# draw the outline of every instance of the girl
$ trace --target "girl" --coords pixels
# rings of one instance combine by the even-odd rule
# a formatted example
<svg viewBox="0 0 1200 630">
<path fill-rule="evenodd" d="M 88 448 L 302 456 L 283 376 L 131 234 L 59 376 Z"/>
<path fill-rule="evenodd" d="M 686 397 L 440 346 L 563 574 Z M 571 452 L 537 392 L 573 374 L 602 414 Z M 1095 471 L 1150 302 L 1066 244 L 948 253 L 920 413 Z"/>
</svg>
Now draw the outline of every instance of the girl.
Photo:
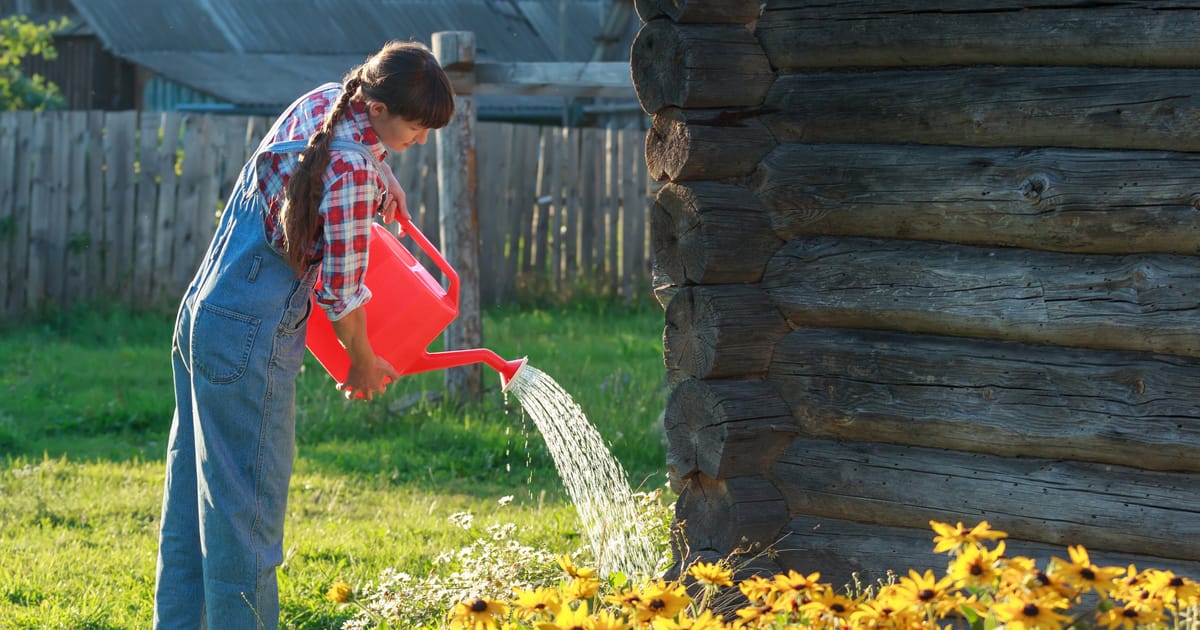
<svg viewBox="0 0 1200 630">
<path fill-rule="evenodd" d="M 154 628 L 276 629 L 279 617 L 276 568 L 282 561 L 283 522 L 294 453 L 295 383 L 305 352 L 305 333 L 316 277 L 322 280 L 314 301 L 326 311 L 351 359 L 349 375 L 337 388 L 349 398 L 371 399 L 399 374 L 370 348 L 363 306 L 371 297 L 364 284 L 370 224 L 377 213 L 387 222 L 407 211 L 403 193 L 384 160 L 388 150 L 401 151 L 448 124 L 455 110 L 451 84 L 429 49 L 418 43 L 391 42 L 345 76 L 342 84 L 326 84 L 302 96 L 279 117 L 241 173 L 223 213 L 216 234 L 180 306 L 172 349 L 177 408 L 169 436 L 154 607 Z"/>
</svg>

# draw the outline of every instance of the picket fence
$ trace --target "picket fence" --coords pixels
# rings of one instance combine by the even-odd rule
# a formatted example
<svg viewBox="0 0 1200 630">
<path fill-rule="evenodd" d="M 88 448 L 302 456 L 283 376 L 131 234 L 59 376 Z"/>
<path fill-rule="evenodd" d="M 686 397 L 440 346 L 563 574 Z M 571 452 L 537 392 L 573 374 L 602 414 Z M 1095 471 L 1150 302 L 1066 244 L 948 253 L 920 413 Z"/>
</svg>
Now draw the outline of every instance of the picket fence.
<svg viewBox="0 0 1200 630">
<path fill-rule="evenodd" d="M 270 125 L 270 118 L 192 113 L 71 111 L 42 113 L 0 111 L 0 319 L 18 318 L 51 307 L 112 300 L 136 309 L 170 306 L 184 290 L 212 236 L 224 202 L 242 166 Z M 580 287 L 636 299 L 650 292 L 647 212 L 657 185 L 647 175 L 643 155 L 644 131 L 634 130 L 561 128 L 485 122 L 476 126 L 480 239 L 480 290 L 483 303 L 510 301 L 526 290 L 568 294 Z M 390 155 L 389 160 L 406 193 L 415 224 L 437 245 L 439 238 L 435 132 L 428 144 Z"/>
</svg>

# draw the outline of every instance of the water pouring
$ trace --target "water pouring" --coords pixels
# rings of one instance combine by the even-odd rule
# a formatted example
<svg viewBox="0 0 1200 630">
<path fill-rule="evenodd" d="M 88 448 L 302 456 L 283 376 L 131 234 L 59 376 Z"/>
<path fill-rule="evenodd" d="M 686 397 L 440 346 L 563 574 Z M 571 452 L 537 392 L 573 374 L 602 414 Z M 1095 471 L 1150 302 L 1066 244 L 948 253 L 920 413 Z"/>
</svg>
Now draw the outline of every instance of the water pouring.
<svg viewBox="0 0 1200 630">
<path fill-rule="evenodd" d="M 478 363 L 483 363 L 499 372 L 503 391 L 508 389 L 527 362 L 527 357 L 508 361 L 487 348 L 430 352 L 426 349 L 458 315 L 459 297 L 459 276 L 441 254 L 407 217 L 397 217 L 403 235 L 408 236 L 435 264 L 447 280 L 444 287 L 391 232 L 378 223 L 373 224 L 370 237 L 368 265 L 364 282 L 373 295 L 364 307 L 370 326 L 369 339 L 375 352 L 387 360 L 402 376 Z M 335 334 L 331 323 L 323 310 L 314 302 L 308 328 L 306 346 L 337 382 L 344 381 L 350 369 L 350 359 Z"/>
</svg>

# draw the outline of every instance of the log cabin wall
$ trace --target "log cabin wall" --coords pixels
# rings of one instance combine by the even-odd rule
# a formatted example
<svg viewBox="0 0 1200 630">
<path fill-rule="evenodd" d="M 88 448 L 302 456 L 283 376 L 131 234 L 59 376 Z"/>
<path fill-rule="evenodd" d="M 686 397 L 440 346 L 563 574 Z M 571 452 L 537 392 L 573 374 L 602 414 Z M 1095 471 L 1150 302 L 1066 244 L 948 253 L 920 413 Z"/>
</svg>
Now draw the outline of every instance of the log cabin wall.
<svg viewBox="0 0 1200 630">
<path fill-rule="evenodd" d="M 1200 133 L 1200 6 L 1173 2 L 973 1 L 638 0 L 643 26 L 632 49 L 632 74 L 640 100 L 654 121 L 645 143 L 650 174 L 664 183 L 650 214 L 659 297 L 666 305 L 665 360 L 672 389 L 667 405 L 668 463 L 690 554 L 721 556 L 756 546 L 775 550 L 751 565 L 768 570 L 818 571 L 832 584 L 915 568 L 945 569 L 946 557 L 933 555 L 929 520 L 989 524 L 1010 534 L 1009 553 L 1065 557 L 1065 545 L 1083 544 L 1096 562 L 1162 568 L 1200 577 Z"/>
</svg>

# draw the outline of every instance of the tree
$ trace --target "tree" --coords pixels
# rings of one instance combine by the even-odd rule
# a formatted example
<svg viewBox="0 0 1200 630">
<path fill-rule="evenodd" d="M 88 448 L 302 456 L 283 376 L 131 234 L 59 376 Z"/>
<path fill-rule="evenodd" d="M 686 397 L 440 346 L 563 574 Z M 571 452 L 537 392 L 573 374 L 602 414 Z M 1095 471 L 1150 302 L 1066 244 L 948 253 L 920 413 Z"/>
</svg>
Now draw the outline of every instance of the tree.
<svg viewBox="0 0 1200 630">
<path fill-rule="evenodd" d="M 28 109 L 37 111 L 61 107 L 62 101 L 58 87 L 37 73 L 27 76 L 22 68 L 22 59 L 31 56 L 38 56 L 50 61 L 58 56 L 53 44 L 53 34 L 67 26 L 68 20 L 64 18 L 41 25 L 32 23 L 26 15 L 16 15 L 8 18 L 0 19 L 0 110 L 11 111 L 21 109 Z"/>
</svg>

